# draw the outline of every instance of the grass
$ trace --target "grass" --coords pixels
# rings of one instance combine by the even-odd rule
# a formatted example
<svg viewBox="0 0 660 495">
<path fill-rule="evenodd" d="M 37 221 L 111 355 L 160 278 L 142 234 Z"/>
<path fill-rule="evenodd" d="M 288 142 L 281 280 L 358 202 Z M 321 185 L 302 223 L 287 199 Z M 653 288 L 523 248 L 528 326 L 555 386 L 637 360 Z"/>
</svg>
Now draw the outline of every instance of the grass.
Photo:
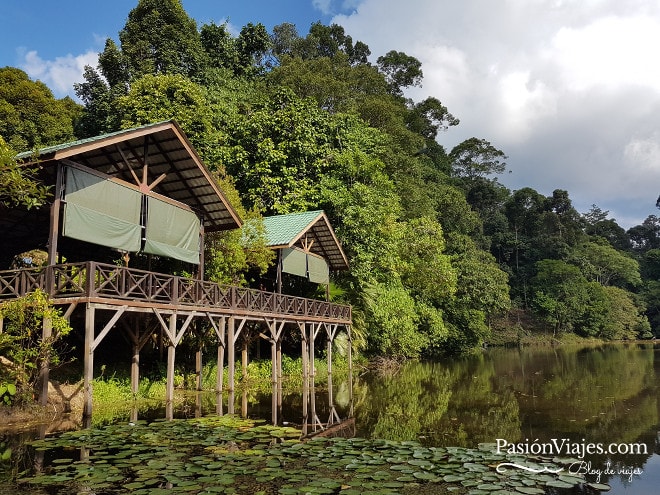
<svg viewBox="0 0 660 495">
<path fill-rule="evenodd" d="M 140 378 L 137 394 L 132 393 L 129 364 L 119 364 L 112 366 L 100 366 L 96 373 L 97 377 L 93 382 L 93 416 L 94 424 L 109 424 L 118 418 L 129 417 L 132 410 L 137 409 L 139 414 L 162 405 L 166 395 L 166 375 L 164 367 L 158 367 Z M 237 361 L 235 371 L 235 387 L 238 392 L 247 389 L 253 393 L 270 393 L 272 388 L 271 360 L 254 360 L 247 365 L 247 374 L 243 376 L 241 363 Z M 300 357 L 296 359 L 282 355 L 282 387 L 285 392 L 300 390 L 303 384 L 302 361 Z M 194 390 L 196 383 L 196 373 L 177 369 L 174 376 L 175 390 L 175 405 L 183 403 L 186 399 L 185 390 Z M 210 392 L 216 390 L 217 362 L 207 362 L 202 369 L 202 390 Z M 328 377 L 327 359 L 319 358 L 314 360 L 315 376 L 315 386 L 322 386 L 327 383 Z M 333 378 L 340 380 L 348 375 L 348 362 L 339 355 L 333 358 Z M 228 371 L 225 365 L 223 372 L 223 384 L 227 389 L 228 381 Z"/>
</svg>

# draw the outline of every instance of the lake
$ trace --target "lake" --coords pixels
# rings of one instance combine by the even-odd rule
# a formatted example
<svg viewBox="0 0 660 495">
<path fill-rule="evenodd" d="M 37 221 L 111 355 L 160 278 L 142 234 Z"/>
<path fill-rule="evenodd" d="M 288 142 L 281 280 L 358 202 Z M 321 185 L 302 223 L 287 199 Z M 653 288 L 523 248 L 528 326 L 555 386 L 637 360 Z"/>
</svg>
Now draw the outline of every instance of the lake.
<svg viewBox="0 0 660 495">
<path fill-rule="evenodd" d="M 416 439 L 426 445 L 474 446 L 480 443 L 518 444 L 517 448 L 536 453 L 544 449 L 559 454 L 580 458 L 592 479 L 600 476 L 600 482 L 611 484 L 609 494 L 654 494 L 660 484 L 660 403 L 658 399 L 658 385 L 660 378 L 660 347 L 652 344 L 618 344 L 584 348 L 555 348 L 487 349 L 478 355 L 431 363 L 408 363 L 395 375 L 388 377 L 366 377 L 358 380 L 354 388 L 357 435 L 396 439 Z"/>
<path fill-rule="evenodd" d="M 364 372 L 356 376 L 351 387 L 346 381 L 314 387 L 312 383 L 306 393 L 279 394 L 238 393 L 233 399 L 234 413 L 284 424 L 302 425 L 306 433 L 322 432 L 329 423 L 337 423 L 332 434 L 419 442 L 425 446 L 475 447 L 486 442 L 504 451 L 511 449 L 523 453 L 575 458 L 575 470 L 582 470 L 590 480 L 609 484 L 613 495 L 655 493 L 660 482 L 660 404 L 658 400 L 658 384 L 660 369 L 660 345 L 643 344 L 615 344 L 583 348 L 561 347 L 552 348 L 486 349 L 475 355 L 436 362 L 407 362 L 397 369 L 380 374 Z M 213 413 L 218 409 L 213 394 L 205 393 L 177 406 L 175 416 L 190 417 Z M 230 412 L 226 395 L 220 406 L 223 413 Z M 147 413 L 151 417 L 165 414 L 160 409 Z"/>
</svg>

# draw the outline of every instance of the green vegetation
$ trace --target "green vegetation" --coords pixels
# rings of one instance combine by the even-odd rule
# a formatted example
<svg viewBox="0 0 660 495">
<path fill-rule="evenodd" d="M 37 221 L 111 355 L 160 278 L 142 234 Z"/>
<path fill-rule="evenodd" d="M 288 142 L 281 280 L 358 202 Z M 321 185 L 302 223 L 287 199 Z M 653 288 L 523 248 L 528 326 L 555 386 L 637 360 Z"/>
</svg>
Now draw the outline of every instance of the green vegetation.
<svg viewBox="0 0 660 495">
<path fill-rule="evenodd" d="M 512 192 L 498 182 L 497 175 L 506 171 L 506 153 L 485 138 L 471 137 L 449 151 L 436 142 L 437 134 L 460 123 L 435 95 L 418 102 L 405 98 L 407 88 L 421 85 L 423 73 L 420 61 L 398 50 L 372 55 L 367 44 L 352 39 L 341 26 L 315 23 L 303 37 L 291 23 L 277 26 L 269 34 L 262 24 L 248 24 L 234 37 L 225 25 L 198 25 L 184 10 L 179 0 L 138 0 L 116 40 L 108 39 L 97 67 L 86 67 L 84 79 L 75 89 L 84 107 L 53 99 L 39 83 L 30 83 L 18 69 L 2 69 L 0 80 L 0 133 L 8 143 L 25 149 L 71 138 L 83 138 L 166 119 L 176 119 L 243 216 L 249 219 L 242 232 L 209 236 L 205 257 L 208 279 L 258 287 L 272 260 L 264 246 L 260 218 L 267 215 L 319 209 L 325 210 L 348 256 L 351 270 L 332 275 L 333 300 L 353 305 L 355 343 L 367 354 L 406 358 L 466 352 L 486 342 L 503 340 L 492 333 L 511 309 L 529 314 L 556 337 L 569 334 L 606 339 L 648 338 L 660 334 L 660 219 L 654 216 L 626 231 L 597 206 L 582 214 L 575 210 L 567 191 L 556 189 L 549 197 L 527 187 Z M 13 125 L 19 110 L 17 92 L 37 94 L 21 115 L 22 128 Z M 290 282 L 286 292 L 312 296 L 316 289 Z M 20 202 L 25 195 L 10 192 L 9 200 L 0 195 L 0 203 Z M 17 170 L 0 169 L 0 183 L 4 184 Z M 41 101 L 49 102 L 50 121 L 38 108 Z"/>
<path fill-rule="evenodd" d="M 300 432 L 292 428 L 272 426 L 230 416 L 108 426 L 104 428 L 65 433 L 59 437 L 33 442 L 37 452 L 68 452 L 67 456 L 60 455 L 43 471 L 19 477 L 18 482 L 22 491 L 42 486 L 50 493 L 67 493 L 83 491 L 144 494 L 171 493 L 269 493 L 290 494 L 313 493 L 373 494 L 452 493 L 482 493 L 482 488 L 508 490 L 523 494 L 543 494 L 545 487 L 572 487 L 586 482 L 583 477 L 556 472 L 566 460 L 537 457 L 533 460 L 496 452 L 493 444 L 482 445 L 477 449 L 424 447 L 415 442 L 335 438 L 329 439 L 319 438 L 303 443 L 299 440 Z M 535 474 L 519 470 L 516 474 L 496 472 L 490 465 L 511 462 L 544 472 Z M 592 484 L 593 488 L 607 490 L 609 486 Z"/>
<path fill-rule="evenodd" d="M 3 330 L 0 334 L 0 356 L 4 357 L 0 371 L 0 398 L 5 404 L 30 402 L 38 379 L 42 363 L 47 362 L 54 367 L 59 366 L 62 347 L 62 338 L 68 334 L 71 328 L 59 311 L 52 306 L 46 294 L 41 291 L 36 291 L 24 297 L 4 302 L 0 306 L 0 317 L 3 321 Z M 43 338 L 43 327 L 48 325 L 50 336 Z"/>
</svg>

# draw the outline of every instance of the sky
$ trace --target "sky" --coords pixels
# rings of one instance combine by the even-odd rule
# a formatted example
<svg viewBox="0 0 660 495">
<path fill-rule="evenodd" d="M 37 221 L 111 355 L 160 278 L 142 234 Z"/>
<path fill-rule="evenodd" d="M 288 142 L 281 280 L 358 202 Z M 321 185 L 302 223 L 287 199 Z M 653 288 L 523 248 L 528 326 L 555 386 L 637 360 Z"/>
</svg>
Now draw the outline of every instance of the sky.
<svg viewBox="0 0 660 495">
<path fill-rule="evenodd" d="M 182 0 L 186 12 L 200 24 L 228 22 L 236 34 L 248 22 L 264 24 L 268 30 L 283 22 L 294 23 L 303 37 L 313 22 L 341 24 L 354 41 L 361 40 L 370 47 L 373 60 L 393 49 L 420 59 L 424 76 L 423 86 L 410 89 L 406 95 L 416 101 L 432 96 L 439 99 L 460 122 L 437 138 L 449 150 L 470 136 L 486 140 L 506 153 L 508 172 L 498 178 L 510 190 L 531 187 L 549 197 L 554 189 L 566 189 L 578 212 L 585 213 L 595 204 L 625 228 L 640 224 L 650 215 L 660 215 L 654 204 L 660 193 L 660 2 L 652 0 L 405 0 Z M 87 1 L 61 0 L 0 0 L 3 21 L 0 33 L 0 66 L 17 66 L 49 86 L 57 98 L 73 94 L 72 84 L 80 80 L 84 65 L 94 65 L 107 37 L 115 39 L 138 0 Z"/>
</svg>

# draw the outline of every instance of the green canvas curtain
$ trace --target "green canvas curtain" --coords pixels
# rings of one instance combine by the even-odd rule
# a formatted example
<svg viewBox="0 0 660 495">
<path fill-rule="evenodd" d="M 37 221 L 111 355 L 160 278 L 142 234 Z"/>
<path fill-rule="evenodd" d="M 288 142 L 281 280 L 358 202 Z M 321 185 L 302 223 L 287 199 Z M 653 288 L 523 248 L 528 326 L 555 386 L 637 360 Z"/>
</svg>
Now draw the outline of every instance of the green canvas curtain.
<svg viewBox="0 0 660 495">
<path fill-rule="evenodd" d="M 62 235 L 69 237 L 109 247 L 132 252 L 144 251 L 144 252 L 172 258 L 195 264 L 200 262 L 200 239 L 201 221 L 195 213 L 170 203 L 151 196 L 147 196 L 147 206 L 145 232 L 145 244 L 142 248 L 142 203 L 143 193 L 89 172 L 72 167 L 66 167 L 65 203 Z"/>
<path fill-rule="evenodd" d="M 309 280 L 314 283 L 327 284 L 329 283 L 329 271 L 328 266 L 326 262 L 323 258 L 310 254 L 307 255 L 308 274 Z"/>
<path fill-rule="evenodd" d="M 66 167 L 66 191 L 62 234 L 65 236 L 101 245 L 132 252 L 139 251 L 141 244 L 141 227 L 140 222 L 141 196 L 140 192 L 87 172 L 71 167 Z"/>
<path fill-rule="evenodd" d="M 289 248 L 284 248 L 282 251 L 282 272 L 288 273 L 303 277 L 307 277 L 307 272 L 306 255 L 304 252 L 297 249 Z"/>
<path fill-rule="evenodd" d="M 200 237 L 201 221 L 195 213 L 164 201 L 150 196 L 147 202 L 147 216 L 144 252 L 172 258 L 199 265 L 200 259 Z"/>
<path fill-rule="evenodd" d="M 295 248 L 284 248 L 282 251 L 282 271 L 288 273 L 303 277 L 309 278 L 310 282 L 325 284 L 329 284 L 329 269 L 325 260 L 317 255 L 309 254 Z"/>
</svg>

